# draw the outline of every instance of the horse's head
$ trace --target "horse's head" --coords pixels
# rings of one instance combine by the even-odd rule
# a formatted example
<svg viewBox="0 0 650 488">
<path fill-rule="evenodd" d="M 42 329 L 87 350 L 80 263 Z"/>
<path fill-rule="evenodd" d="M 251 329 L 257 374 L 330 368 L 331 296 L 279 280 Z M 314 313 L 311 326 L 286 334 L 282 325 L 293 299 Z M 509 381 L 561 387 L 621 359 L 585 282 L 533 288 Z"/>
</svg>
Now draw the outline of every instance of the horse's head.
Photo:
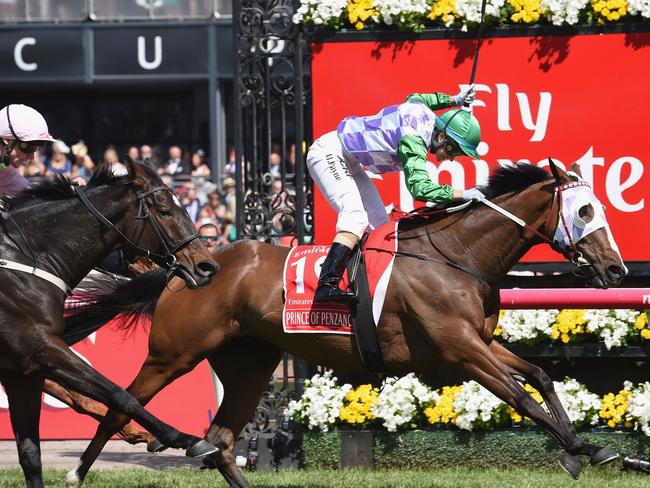
<svg viewBox="0 0 650 488">
<path fill-rule="evenodd" d="M 128 223 L 126 235 L 136 237 L 131 239 L 131 245 L 137 253 L 148 257 L 157 264 L 170 270 L 171 274 L 180 276 L 191 289 L 207 285 L 218 270 L 218 265 L 199 239 L 195 227 L 188 214 L 170 188 L 166 186 L 152 168 L 147 165 L 134 162 L 130 158 L 127 162 L 128 171 L 134 176 L 133 183 L 136 189 L 139 208 L 137 218 Z"/>
<path fill-rule="evenodd" d="M 549 158 L 549 164 L 556 181 L 554 192 L 554 203 L 553 208 L 557 208 L 557 224 L 553 240 L 557 246 L 565 250 L 566 254 L 576 266 L 573 273 L 591 286 L 602 288 L 619 285 L 627 271 L 606 219 L 605 210 L 586 181 L 582 179 L 579 166 L 574 164 L 568 172 L 561 171 Z"/>
</svg>

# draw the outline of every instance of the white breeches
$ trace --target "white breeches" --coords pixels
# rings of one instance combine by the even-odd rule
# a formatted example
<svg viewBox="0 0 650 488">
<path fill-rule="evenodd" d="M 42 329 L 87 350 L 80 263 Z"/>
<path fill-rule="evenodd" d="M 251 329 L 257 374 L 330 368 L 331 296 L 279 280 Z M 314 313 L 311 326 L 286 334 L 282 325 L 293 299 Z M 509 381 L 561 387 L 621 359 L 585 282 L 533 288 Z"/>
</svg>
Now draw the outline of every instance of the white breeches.
<svg viewBox="0 0 650 488">
<path fill-rule="evenodd" d="M 308 151 L 306 162 L 308 170 L 313 180 L 338 215 L 336 232 L 350 232 L 361 238 L 365 231 L 374 229 L 390 220 L 387 214 L 379 193 L 369 177 L 357 161 L 346 157 L 336 131 L 332 131 L 323 135 L 314 142 Z"/>
</svg>

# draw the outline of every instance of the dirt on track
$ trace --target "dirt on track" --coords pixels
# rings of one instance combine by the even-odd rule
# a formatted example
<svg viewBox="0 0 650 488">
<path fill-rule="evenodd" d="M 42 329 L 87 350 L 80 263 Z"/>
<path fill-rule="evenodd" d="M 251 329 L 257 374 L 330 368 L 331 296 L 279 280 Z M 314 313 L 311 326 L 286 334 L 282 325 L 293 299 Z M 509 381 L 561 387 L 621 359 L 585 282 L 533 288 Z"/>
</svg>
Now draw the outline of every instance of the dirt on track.
<svg viewBox="0 0 650 488">
<path fill-rule="evenodd" d="M 93 466 L 94 469 L 130 469 L 137 468 L 156 469 L 186 467 L 194 467 L 198 468 L 202 465 L 202 461 L 188 458 L 184 455 L 184 450 L 170 449 L 164 452 L 155 454 L 147 452 L 145 444 L 140 444 L 133 446 L 121 440 L 110 440 Z M 41 441 L 41 449 L 43 468 L 70 470 L 76 466 L 80 457 L 89 443 L 89 440 L 65 440 L 63 441 Z M 0 469 L 20 468 L 15 441 L 0 441 Z"/>
</svg>

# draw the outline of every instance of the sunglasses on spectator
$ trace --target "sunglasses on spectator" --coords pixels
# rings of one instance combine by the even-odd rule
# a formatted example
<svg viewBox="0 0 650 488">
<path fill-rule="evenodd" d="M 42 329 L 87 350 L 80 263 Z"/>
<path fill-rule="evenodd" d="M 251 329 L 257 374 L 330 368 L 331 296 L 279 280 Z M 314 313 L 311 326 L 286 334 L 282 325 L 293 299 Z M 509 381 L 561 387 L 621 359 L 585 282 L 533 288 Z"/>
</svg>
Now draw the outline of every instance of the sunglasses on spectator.
<svg viewBox="0 0 650 488">
<path fill-rule="evenodd" d="M 216 241 L 218 238 L 218 236 L 200 236 L 200 239 L 205 242 L 212 241 Z"/>
</svg>

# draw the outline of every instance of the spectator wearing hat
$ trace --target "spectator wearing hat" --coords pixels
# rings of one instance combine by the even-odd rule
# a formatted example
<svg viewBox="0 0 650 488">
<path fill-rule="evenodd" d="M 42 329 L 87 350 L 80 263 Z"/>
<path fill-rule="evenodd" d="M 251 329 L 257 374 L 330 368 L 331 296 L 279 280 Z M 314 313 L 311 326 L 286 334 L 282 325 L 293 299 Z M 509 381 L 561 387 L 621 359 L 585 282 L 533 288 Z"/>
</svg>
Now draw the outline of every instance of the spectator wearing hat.
<svg viewBox="0 0 650 488">
<path fill-rule="evenodd" d="M 68 157 L 70 150 L 69 146 L 62 140 L 56 140 L 52 145 L 52 152 L 51 157 L 48 161 L 46 175 L 51 176 L 58 174 L 69 177 L 72 177 L 72 163 Z"/>
<path fill-rule="evenodd" d="M 225 177 L 222 184 L 224 197 L 223 198 L 224 203 L 225 203 L 229 213 L 233 216 L 233 220 L 236 215 L 236 195 L 235 182 L 234 178 L 230 177 Z"/>
<path fill-rule="evenodd" d="M 191 177 L 198 177 L 209 178 L 211 175 L 211 170 L 209 166 L 205 160 L 205 153 L 201 148 L 192 154 L 191 163 Z"/>
<path fill-rule="evenodd" d="M 38 149 L 47 142 L 54 142 L 55 140 L 49 133 L 47 124 L 43 116 L 36 110 L 31 107 L 20 104 L 10 104 L 0 110 L 0 195 L 5 196 L 14 196 L 30 186 L 29 181 L 17 170 L 29 162 L 34 160 L 34 156 Z"/>
<path fill-rule="evenodd" d="M 88 153 L 88 148 L 82 139 L 79 142 L 71 146 L 71 151 L 74 157 L 74 162 L 72 170 L 72 177 L 80 177 L 87 180 L 91 177 L 94 170 L 95 165 Z"/>
</svg>

